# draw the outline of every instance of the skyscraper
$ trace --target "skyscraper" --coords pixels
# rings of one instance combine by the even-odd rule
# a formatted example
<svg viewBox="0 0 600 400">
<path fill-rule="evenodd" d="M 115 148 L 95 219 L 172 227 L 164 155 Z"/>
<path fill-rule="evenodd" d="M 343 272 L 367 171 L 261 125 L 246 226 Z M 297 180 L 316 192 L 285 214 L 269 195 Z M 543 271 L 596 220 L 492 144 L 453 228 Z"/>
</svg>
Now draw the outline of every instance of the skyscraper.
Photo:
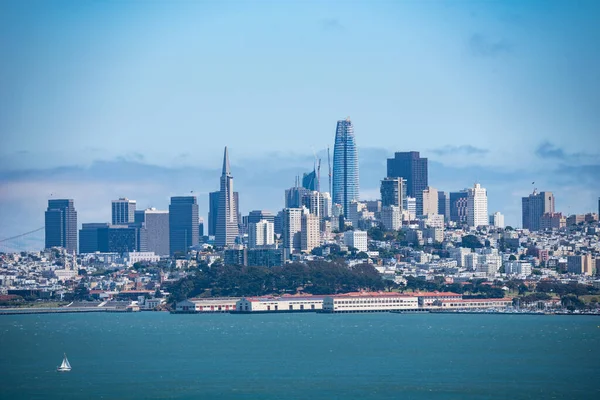
<svg viewBox="0 0 600 400">
<path fill-rule="evenodd" d="M 120 198 L 117 200 L 112 200 L 112 225 L 121 225 L 125 224 L 134 223 L 135 221 L 136 201 L 125 198 Z"/>
<path fill-rule="evenodd" d="M 45 213 L 45 248 L 57 247 L 61 247 L 65 249 L 69 252 L 77 252 L 77 213 L 74 207 L 74 203 L 72 199 L 57 199 L 48 201 L 48 207 Z"/>
<path fill-rule="evenodd" d="M 406 193 L 408 197 L 415 197 L 417 200 L 417 215 L 422 215 L 422 197 L 423 191 L 428 187 L 428 163 L 427 158 L 421 158 L 419 152 L 410 151 L 412 152 L 396 152 L 394 158 L 387 159 L 387 177 L 401 177 L 406 179 Z"/>
<path fill-rule="evenodd" d="M 524 229 L 528 229 L 532 231 L 540 230 L 540 219 L 543 214 L 548 213 L 555 213 L 555 200 L 552 192 L 542 192 L 538 193 L 535 189 L 534 192 L 527 197 L 522 197 L 522 224 Z"/>
<path fill-rule="evenodd" d="M 447 192 L 439 191 L 438 192 L 438 214 L 443 215 L 446 222 L 450 222 L 450 198 Z"/>
<path fill-rule="evenodd" d="M 285 190 L 285 208 L 298 208 L 302 207 L 303 197 L 311 192 L 310 190 L 303 187 L 296 186 L 289 189 Z"/>
<path fill-rule="evenodd" d="M 304 173 L 303 175 L 302 182 L 302 186 L 310 191 L 318 191 L 319 189 L 317 174 L 315 169 L 313 169 L 313 171 L 309 173 Z"/>
<path fill-rule="evenodd" d="M 169 206 L 169 240 L 170 254 L 173 255 L 177 252 L 186 253 L 189 247 L 196 245 L 199 241 L 199 216 L 197 200 L 195 196 L 178 196 L 176 197 L 171 197 L 171 202 Z"/>
<path fill-rule="evenodd" d="M 472 227 L 487 226 L 489 223 L 489 219 L 487 203 L 487 193 L 486 189 L 481 187 L 480 183 L 476 183 L 473 188 L 469 188 L 467 192 L 467 224 Z"/>
<path fill-rule="evenodd" d="M 237 208 L 233 190 L 233 177 L 231 174 L 227 147 L 225 147 L 224 154 L 222 174 L 220 183 L 219 206 L 217 217 L 217 222 L 215 238 L 215 245 L 222 247 L 235 244 L 235 240 L 239 235 Z"/>
<path fill-rule="evenodd" d="M 345 120 L 341 120 L 337 122 L 334 150 L 333 163 L 333 202 L 342 205 L 344 215 L 348 216 L 348 209 L 349 205 L 352 200 L 359 201 L 359 181 L 358 158 L 356 143 L 352 124 L 349 118 Z"/>
<path fill-rule="evenodd" d="M 217 219 L 219 207 L 219 199 L 220 191 L 209 192 L 209 200 L 208 223 L 208 236 L 215 236 L 217 228 Z M 239 202 L 239 193 L 234 191 L 234 199 L 238 217 L 238 223 L 240 219 Z"/>
<path fill-rule="evenodd" d="M 381 207 L 390 206 L 395 206 L 399 207 L 402 211 L 404 200 L 406 197 L 406 180 L 400 177 L 392 178 L 386 177 L 381 182 L 380 190 L 381 196 Z"/>
<path fill-rule="evenodd" d="M 466 189 L 458 192 L 450 192 L 450 221 L 455 222 L 460 225 L 467 224 L 467 199 L 468 195 Z"/>
<path fill-rule="evenodd" d="M 145 210 L 136 211 L 136 222 L 141 224 L 146 229 L 147 241 L 147 251 L 154 252 L 156 255 L 165 256 L 170 254 L 169 237 L 169 211 L 157 210 L 154 208 L 149 208 Z"/>
<path fill-rule="evenodd" d="M 209 192 L 209 200 L 208 223 L 208 235 L 213 237 L 216 233 L 216 229 L 219 203 L 219 197 L 220 191 Z"/>
<path fill-rule="evenodd" d="M 100 251 L 99 232 L 100 230 L 109 228 L 111 224 L 105 223 L 83 223 L 82 228 L 79 232 L 79 252 L 82 254 L 92 253 Z"/>
</svg>

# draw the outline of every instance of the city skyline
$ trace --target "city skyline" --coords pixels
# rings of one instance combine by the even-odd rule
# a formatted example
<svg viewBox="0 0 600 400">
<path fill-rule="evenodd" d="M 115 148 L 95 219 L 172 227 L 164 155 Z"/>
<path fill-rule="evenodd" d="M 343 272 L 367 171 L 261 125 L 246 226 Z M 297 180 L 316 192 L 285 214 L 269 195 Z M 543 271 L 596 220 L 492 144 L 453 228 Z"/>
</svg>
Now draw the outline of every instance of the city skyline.
<svg viewBox="0 0 600 400">
<path fill-rule="evenodd" d="M 48 2 L 31 12 L 32 4 L 6 1 L 0 5 L 0 22 L 11 41 L 4 46 L 7 61 L 2 66 L 0 173 L 0 239 L 43 227 L 43 219 L 28 210 L 44 208 L 48 198 L 75 198 L 81 221 L 110 221 L 107 201 L 125 196 L 137 199 L 140 208 L 167 209 L 170 196 L 196 193 L 201 214 L 207 222 L 208 192 L 216 190 L 221 148 L 227 143 L 235 153 L 236 189 L 242 194 L 241 211 L 280 208 L 280 190 L 314 165 L 313 148 L 324 161 L 327 146 L 332 147 L 331 120 L 351 114 L 358 135 L 361 199 L 377 199 L 380 181 L 385 175 L 385 160 L 398 151 L 418 151 L 429 160 L 429 186 L 450 193 L 480 183 L 488 190 L 489 212 L 502 211 L 509 225 L 520 226 L 521 200 L 536 188 L 554 192 L 558 209 L 566 215 L 597 209 L 600 157 L 594 145 L 600 124 L 597 108 L 599 57 L 595 50 L 597 2 L 580 2 L 578 8 L 554 1 L 506 5 L 498 3 L 411 3 L 351 2 L 347 6 L 287 4 L 272 4 L 267 14 L 263 5 L 244 6 L 245 19 L 221 6 L 207 3 L 158 1 L 124 7 L 118 2 L 86 2 L 63 10 Z M 340 63 L 339 52 L 352 53 L 352 62 Z M 233 55 L 246 59 L 244 67 L 234 61 Z M 156 40 L 147 41 L 149 25 Z M 322 189 L 327 176 L 322 172 Z"/>
</svg>

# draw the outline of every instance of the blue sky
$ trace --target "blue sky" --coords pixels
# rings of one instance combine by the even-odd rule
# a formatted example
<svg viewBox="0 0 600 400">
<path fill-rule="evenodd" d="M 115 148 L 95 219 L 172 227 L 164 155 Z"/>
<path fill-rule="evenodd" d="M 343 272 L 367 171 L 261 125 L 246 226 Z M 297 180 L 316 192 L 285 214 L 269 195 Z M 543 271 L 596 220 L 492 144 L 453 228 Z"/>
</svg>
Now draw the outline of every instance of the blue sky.
<svg viewBox="0 0 600 400">
<path fill-rule="evenodd" d="M 283 190 L 294 183 L 294 175 L 312 168 L 312 154 L 333 145 L 336 120 L 351 116 L 359 145 L 361 197 L 376 198 L 380 179 L 385 175 L 385 159 L 397 151 L 417 150 L 431 159 L 430 184 L 443 191 L 459 190 L 478 181 L 489 190 L 490 211 L 503 211 L 511 225 L 519 225 L 520 197 L 529 193 L 535 180 L 537 188 L 556 192 L 558 210 L 567 213 L 595 211 L 600 188 L 600 3 L 592 1 L 467 1 L 411 2 L 346 1 L 318 2 L 138 1 L 2 1 L 0 9 L 0 238 L 40 227 L 48 195 L 75 198 L 80 223 L 110 220 L 110 200 L 122 195 L 137 199 L 141 206 L 168 207 L 168 196 L 196 192 L 203 216 L 207 214 L 207 192 L 217 189 L 223 146 L 229 145 L 236 189 L 241 190 L 241 211 L 259 208 L 275 210 L 283 206 Z"/>
</svg>

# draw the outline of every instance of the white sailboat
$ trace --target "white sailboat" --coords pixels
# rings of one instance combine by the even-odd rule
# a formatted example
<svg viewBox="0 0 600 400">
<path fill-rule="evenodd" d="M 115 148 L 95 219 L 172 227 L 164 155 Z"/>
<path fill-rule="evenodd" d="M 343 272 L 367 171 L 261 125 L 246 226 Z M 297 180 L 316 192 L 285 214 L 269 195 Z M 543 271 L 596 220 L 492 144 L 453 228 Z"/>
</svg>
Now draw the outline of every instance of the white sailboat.
<svg viewBox="0 0 600 400">
<path fill-rule="evenodd" d="M 64 357 L 62 363 L 57 369 L 57 371 L 62 372 L 66 372 L 71 371 L 71 366 L 67 358 L 66 354 L 65 352 Z"/>
</svg>

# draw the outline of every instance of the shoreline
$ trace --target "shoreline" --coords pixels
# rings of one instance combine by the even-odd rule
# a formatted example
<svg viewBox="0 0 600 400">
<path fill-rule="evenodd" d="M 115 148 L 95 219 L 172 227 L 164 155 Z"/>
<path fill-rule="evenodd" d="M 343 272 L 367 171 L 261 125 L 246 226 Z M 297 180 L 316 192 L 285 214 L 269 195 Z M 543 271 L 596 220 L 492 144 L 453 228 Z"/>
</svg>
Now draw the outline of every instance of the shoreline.
<svg viewBox="0 0 600 400">
<path fill-rule="evenodd" d="M 395 310 L 373 310 L 369 312 L 362 311 L 356 312 L 319 312 L 315 310 L 292 311 L 288 310 L 274 311 L 265 311 L 243 312 L 235 311 L 183 312 L 169 311 L 170 314 L 179 314 L 183 315 L 196 314 L 202 314 L 206 315 L 219 314 L 249 315 L 258 314 L 262 315 L 269 314 L 304 314 L 308 313 L 325 314 L 370 314 L 374 313 L 407 314 L 475 314 L 502 315 L 539 315 L 552 316 L 556 315 L 579 316 L 600 316 L 600 313 L 584 313 L 554 312 L 518 311 L 494 310 L 493 311 L 477 310 L 468 311 L 462 310 L 439 310 L 422 309 L 405 311 Z M 149 312 L 168 312 L 163 310 L 159 311 L 149 310 L 144 310 L 134 311 L 126 309 L 117 309 L 87 308 L 84 307 L 80 308 L 51 308 L 7 309 L 0 309 L 0 315 L 53 314 L 90 313 L 126 313 Z"/>
</svg>

